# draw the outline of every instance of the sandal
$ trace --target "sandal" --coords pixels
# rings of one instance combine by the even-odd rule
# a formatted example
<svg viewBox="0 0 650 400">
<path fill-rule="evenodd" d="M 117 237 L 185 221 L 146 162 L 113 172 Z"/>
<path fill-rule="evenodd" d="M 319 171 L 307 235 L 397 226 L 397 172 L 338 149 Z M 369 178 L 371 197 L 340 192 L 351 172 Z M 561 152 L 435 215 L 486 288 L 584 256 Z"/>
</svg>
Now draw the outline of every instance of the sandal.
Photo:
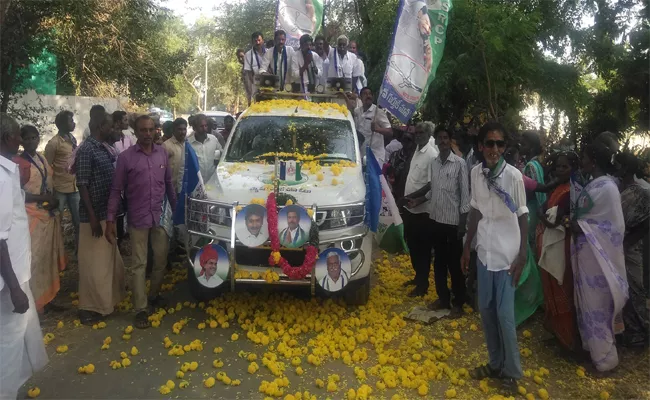
<svg viewBox="0 0 650 400">
<path fill-rule="evenodd" d="M 492 369 L 488 364 L 484 364 L 470 371 L 470 375 L 473 379 L 478 380 L 482 380 L 488 378 L 499 378 L 499 372 Z"/>
<path fill-rule="evenodd" d="M 150 327 L 150 323 L 148 319 L 149 314 L 145 311 L 139 311 L 135 316 L 135 320 L 134 325 L 139 329 L 145 329 Z"/>
</svg>

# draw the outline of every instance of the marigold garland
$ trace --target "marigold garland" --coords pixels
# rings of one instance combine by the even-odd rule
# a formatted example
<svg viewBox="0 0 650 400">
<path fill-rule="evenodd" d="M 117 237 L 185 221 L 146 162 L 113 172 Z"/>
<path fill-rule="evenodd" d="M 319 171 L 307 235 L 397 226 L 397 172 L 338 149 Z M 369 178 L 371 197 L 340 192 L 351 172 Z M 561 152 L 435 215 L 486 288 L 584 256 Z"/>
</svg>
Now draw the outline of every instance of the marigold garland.
<svg viewBox="0 0 650 400">
<path fill-rule="evenodd" d="M 312 244 L 307 245 L 304 261 L 302 265 L 298 267 L 292 267 L 284 257 L 280 254 L 280 243 L 278 231 L 278 214 L 275 193 L 270 193 L 267 199 L 266 205 L 267 211 L 267 220 L 272 252 L 268 260 L 269 264 L 273 266 L 276 265 L 280 266 L 284 274 L 291 279 L 304 279 L 312 270 L 318 256 L 318 248 Z"/>
</svg>

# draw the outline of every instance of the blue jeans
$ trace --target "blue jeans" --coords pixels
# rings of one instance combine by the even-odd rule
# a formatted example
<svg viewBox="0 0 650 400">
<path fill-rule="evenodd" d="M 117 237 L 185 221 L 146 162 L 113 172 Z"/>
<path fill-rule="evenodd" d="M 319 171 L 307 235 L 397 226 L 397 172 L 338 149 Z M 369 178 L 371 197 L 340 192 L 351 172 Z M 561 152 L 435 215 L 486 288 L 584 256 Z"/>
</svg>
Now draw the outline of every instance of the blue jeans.
<svg viewBox="0 0 650 400">
<path fill-rule="evenodd" d="M 502 376 L 517 379 L 522 378 L 522 371 L 516 333 L 516 329 L 514 307 L 515 289 L 512 285 L 512 277 L 508 274 L 508 270 L 496 271 L 488 271 L 487 267 L 477 258 L 478 303 L 486 342 L 488 350 L 490 368 L 495 371 L 500 372 Z"/>
<path fill-rule="evenodd" d="M 70 193 L 62 193 L 55 190 L 56 197 L 60 203 L 58 207 L 61 214 L 63 214 L 64 209 L 66 205 L 70 211 L 72 220 L 74 226 L 75 234 L 75 253 L 78 246 L 79 234 L 79 211 L 80 195 L 78 191 Z"/>
</svg>

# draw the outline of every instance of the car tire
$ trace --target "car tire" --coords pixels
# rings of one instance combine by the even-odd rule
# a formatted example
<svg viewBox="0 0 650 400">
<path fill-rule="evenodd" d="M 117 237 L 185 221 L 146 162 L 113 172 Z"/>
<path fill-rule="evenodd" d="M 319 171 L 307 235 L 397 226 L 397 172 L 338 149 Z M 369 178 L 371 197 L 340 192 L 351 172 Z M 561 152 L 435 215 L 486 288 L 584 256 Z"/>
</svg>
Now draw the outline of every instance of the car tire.
<svg viewBox="0 0 650 400">
<path fill-rule="evenodd" d="M 359 280 L 350 283 L 344 294 L 344 298 L 347 305 L 364 305 L 368 302 L 370 294 L 371 278 L 369 274 L 368 276 Z"/>
</svg>

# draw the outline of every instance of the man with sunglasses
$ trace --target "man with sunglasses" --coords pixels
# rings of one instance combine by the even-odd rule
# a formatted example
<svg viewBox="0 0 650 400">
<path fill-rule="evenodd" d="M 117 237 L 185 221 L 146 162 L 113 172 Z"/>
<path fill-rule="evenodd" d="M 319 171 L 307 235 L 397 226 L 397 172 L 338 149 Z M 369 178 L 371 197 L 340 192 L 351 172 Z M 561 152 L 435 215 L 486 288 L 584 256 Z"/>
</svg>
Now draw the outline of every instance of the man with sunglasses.
<svg viewBox="0 0 650 400">
<path fill-rule="evenodd" d="M 478 302 L 489 355 L 489 364 L 474 369 L 470 374 L 474 379 L 499 378 L 503 380 L 502 387 L 513 392 L 517 391 L 517 379 L 521 379 L 522 371 L 516 333 L 514 306 L 515 290 L 525 263 L 527 254 L 528 214 L 524 184 L 521 172 L 504 160 L 503 154 L 506 148 L 507 134 L 503 126 L 497 123 L 487 123 L 480 129 L 477 139 L 484 161 L 471 170 L 471 196 L 469 218 L 469 229 L 461 260 L 462 269 L 466 273 L 469 266 L 471 241 L 477 235 L 477 246 Z"/>
</svg>

